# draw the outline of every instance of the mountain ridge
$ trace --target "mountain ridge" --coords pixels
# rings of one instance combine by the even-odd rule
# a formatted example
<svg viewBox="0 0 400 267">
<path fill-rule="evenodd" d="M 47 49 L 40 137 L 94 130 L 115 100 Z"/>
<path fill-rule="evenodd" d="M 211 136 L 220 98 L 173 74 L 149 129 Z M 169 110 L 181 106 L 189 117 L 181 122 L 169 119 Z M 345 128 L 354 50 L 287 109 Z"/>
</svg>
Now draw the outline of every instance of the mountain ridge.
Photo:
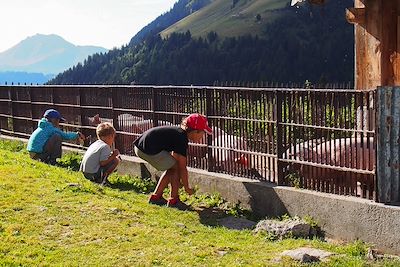
<svg viewBox="0 0 400 267">
<path fill-rule="evenodd" d="M 0 71 L 5 72 L 5 71 L 24 72 L 51 74 L 58 73 L 66 70 L 79 62 L 83 62 L 88 56 L 97 53 L 103 53 L 109 50 L 98 46 L 81 46 L 75 45 L 67 41 L 60 36 L 53 34 L 46 35 L 42 34 L 37 34 L 26 38 L 10 48 L 0 53 Z"/>
</svg>

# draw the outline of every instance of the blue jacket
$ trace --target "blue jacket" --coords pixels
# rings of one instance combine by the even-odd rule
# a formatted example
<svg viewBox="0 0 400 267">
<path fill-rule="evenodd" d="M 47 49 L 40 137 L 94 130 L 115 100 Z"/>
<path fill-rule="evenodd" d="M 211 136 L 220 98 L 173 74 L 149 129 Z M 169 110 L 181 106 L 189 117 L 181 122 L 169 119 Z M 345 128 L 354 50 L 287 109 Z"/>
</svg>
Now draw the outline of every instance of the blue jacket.
<svg viewBox="0 0 400 267">
<path fill-rule="evenodd" d="M 41 153 L 43 152 L 43 148 L 45 144 L 54 134 L 58 134 L 65 140 L 73 140 L 78 138 L 78 134 L 74 132 L 64 132 L 60 129 L 54 126 L 51 122 L 47 121 L 47 119 L 43 118 L 38 122 L 38 127 L 32 134 L 29 139 L 27 149 L 30 152 Z"/>
</svg>

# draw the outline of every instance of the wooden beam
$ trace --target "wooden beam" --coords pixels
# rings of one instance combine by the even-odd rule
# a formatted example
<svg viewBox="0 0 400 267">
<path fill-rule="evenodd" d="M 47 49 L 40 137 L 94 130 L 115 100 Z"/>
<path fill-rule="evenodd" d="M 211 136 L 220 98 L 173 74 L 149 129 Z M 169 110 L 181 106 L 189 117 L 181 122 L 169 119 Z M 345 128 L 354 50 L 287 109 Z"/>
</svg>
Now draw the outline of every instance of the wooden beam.
<svg viewBox="0 0 400 267">
<path fill-rule="evenodd" d="M 365 13 L 365 8 L 347 8 L 346 11 L 346 18 L 349 23 L 354 24 L 365 25 L 366 18 Z"/>
<path fill-rule="evenodd" d="M 394 81 L 395 86 L 400 86 L 400 15 L 398 15 L 397 18 L 397 44 L 396 49 L 395 56 L 393 59 L 394 70 L 395 74 Z M 399 2 L 398 8 L 398 12 L 400 12 L 400 4 Z"/>
<path fill-rule="evenodd" d="M 382 11 L 381 15 L 382 19 L 382 27 L 381 46 L 380 44 L 381 52 L 381 86 L 395 86 L 395 67 L 396 63 L 397 41 L 397 22 L 398 18 L 397 11 L 397 0 L 383 0 L 382 3 Z"/>
<path fill-rule="evenodd" d="M 366 35 L 365 25 L 361 26 L 354 23 L 355 33 L 355 86 L 356 90 L 367 90 L 366 79 L 366 75 L 367 71 L 365 67 L 367 63 L 366 50 Z M 365 8 L 365 3 L 360 0 L 354 0 L 354 8 Z"/>
</svg>

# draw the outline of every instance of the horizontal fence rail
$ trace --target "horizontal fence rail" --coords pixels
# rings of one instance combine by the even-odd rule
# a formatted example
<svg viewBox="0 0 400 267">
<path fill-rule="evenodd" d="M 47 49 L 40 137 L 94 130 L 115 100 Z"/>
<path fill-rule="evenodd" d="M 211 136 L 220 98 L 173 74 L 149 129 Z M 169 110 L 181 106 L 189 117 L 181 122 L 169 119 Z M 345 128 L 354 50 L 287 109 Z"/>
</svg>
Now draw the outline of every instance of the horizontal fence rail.
<svg viewBox="0 0 400 267">
<path fill-rule="evenodd" d="M 349 195 L 372 199 L 376 199 L 376 178 L 375 91 L 262 88 L 170 86 L 0 86 L 0 128 L 2 134 L 28 138 L 36 128 L 38 120 L 42 117 L 45 110 L 49 108 L 57 108 L 68 122 L 61 125 L 66 130 L 79 130 L 87 136 L 86 147 L 96 139 L 95 128 L 97 120 L 112 122 L 117 131 L 116 146 L 123 154 L 134 155 L 132 144 L 143 132 L 155 126 L 178 125 L 184 117 L 192 113 L 206 114 L 213 129 L 213 135 L 196 144 L 189 144 L 188 161 L 189 166 L 215 172 L 261 180 L 279 184 L 344 195 Z"/>
</svg>

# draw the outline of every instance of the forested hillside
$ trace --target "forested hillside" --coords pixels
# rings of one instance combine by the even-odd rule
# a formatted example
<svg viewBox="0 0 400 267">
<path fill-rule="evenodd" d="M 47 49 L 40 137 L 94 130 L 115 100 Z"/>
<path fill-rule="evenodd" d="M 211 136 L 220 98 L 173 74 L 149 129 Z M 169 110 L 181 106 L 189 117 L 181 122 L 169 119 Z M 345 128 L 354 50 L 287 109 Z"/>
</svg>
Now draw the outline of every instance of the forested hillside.
<svg viewBox="0 0 400 267">
<path fill-rule="evenodd" d="M 217 81 L 250 81 L 301 82 L 308 80 L 315 82 L 345 82 L 353 80 L 354 70 L 354 40 L 353 27 L 345 21 L 344 9 L 352 5 L 352 0 L 338 0 L 329 2 L 322 8 L 318 8 L 305 4 L 299 7 L 291 7 L 287 5 L 274 12 L 280 12 L 280 16 L 263 26 L 261 36 L 248 34 L 243 36 L 224 38 L 214 32 L 210 32 L 203 36 L 193 38 L 190 32 L 180 33 L 171 33 L 165 40 L 157 34 L 148 34 L 142 42 L 136 45 L 132 45 L 113 50 L 104 55 L 95 55 L 87 59 L 83 65 L 78 65 L 59 75 L 50 83 L 55 84 L 142 84 L 210 85 Z"/>
</svg>

